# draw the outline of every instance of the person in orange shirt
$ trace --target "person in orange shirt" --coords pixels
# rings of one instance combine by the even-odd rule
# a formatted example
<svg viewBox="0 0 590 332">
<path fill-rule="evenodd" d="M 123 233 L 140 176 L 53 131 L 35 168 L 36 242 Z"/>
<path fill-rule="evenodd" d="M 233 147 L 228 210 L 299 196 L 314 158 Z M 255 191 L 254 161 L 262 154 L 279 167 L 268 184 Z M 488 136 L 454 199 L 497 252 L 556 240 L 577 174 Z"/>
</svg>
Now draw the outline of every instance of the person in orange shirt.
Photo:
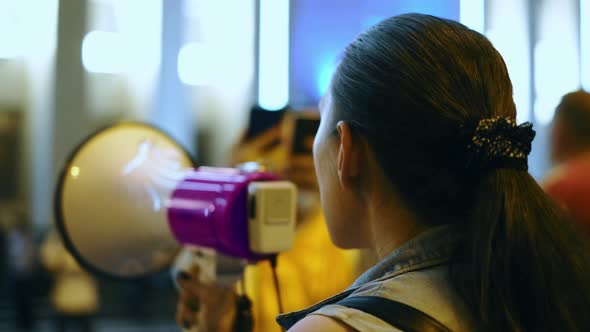
<svg viewBox="0 0 590 332">
<path fill-rule="evenodd" d="M 581 90 L 564 95 L 556 110 L 551 133 L 551 158 L 556 167 L 549 173 L 544 182 L 544 187 L 548 194 L 565 207 L 582 232 L 590 239 L 590 93 Z"/>
</svg>

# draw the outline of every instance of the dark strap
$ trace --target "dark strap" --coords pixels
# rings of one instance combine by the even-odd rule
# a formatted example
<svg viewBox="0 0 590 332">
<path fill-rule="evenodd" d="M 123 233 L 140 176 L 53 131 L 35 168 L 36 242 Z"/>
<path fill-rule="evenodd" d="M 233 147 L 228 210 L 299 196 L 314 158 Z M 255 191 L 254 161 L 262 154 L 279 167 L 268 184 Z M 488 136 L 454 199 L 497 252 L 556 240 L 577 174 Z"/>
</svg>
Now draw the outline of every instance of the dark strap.
<svg viewBox="0 0 590 332">
<path fill-rule="evenodd" d="M 407 332 L 451 332 L 448 328 L 429 315 L 415 308 L 399 302 L 382 297 L 370 296 L 352 296 L 339 301 L 335 304 L 362 311 L 376 317 L 401 330 Z"/>
</svg>

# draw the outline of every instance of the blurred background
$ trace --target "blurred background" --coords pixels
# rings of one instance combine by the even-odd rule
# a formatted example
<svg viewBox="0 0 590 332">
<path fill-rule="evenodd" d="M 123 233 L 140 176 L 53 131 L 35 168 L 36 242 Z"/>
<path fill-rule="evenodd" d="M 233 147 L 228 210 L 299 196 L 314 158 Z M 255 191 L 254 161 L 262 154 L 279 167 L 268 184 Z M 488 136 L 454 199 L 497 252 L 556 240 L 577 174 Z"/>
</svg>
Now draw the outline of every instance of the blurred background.
<svg viewBox="0 0 590 332">
<path fill-rule="evenodd" d="M 590 89 L 590 0 L 193 0 L 0 0 L 0 228 L 0 269 L 0 331 L 57 331 L 72 316 L 79 326 L 98 331 L 177 331 L 174 319 L 176 295 L 168 272 L 139 283 L 130 284 L 94 278 L 82 272 L 60 246 L 60 239 L 52 232 L 54 185 L 69 152 L 88 135 L 102 127 L 123 120 L 143 121 L 158 126 L 184 145 L 201 165 L 230 166 L 245 159 L 256 159 L 268 150 L 245 150 L 239 148 L 287 117 L 313 119 L 320 96 L 325 92 L 342 50 L 358 33 L 385 18 L 406 12 L 421 12 L 458 20 L 488 37 L 505 58 L 513 83 L 519 121 L 533 121 L 538 134 L 529 163 L 532 175 L 540 181 L 549 169 L 548 134 L 553 112 L 563 94 L 581 88 Z M 299 137 L 286 142 L 302 140 L 302 149 L 278 142 L 275 147 L 308 155 L 310 140 Z M 281 153 L 272 156 L 277 163 L 298 162 Z M 314 133 L 313 123 L 302 130 Z"/>
</svg>

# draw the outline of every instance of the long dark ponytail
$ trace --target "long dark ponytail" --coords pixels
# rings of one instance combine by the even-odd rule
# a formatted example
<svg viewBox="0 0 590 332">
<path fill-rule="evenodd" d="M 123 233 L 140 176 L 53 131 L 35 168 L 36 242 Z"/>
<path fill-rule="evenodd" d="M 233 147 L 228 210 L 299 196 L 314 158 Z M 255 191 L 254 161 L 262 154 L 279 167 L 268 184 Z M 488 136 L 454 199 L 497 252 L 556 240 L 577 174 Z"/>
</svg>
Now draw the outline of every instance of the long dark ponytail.
<svg viewBox="0 0 590 332">
<path fill-rule="evenodd" d="M 332 82 L 332 93 L 337 112 L 337 120 L 345 120 L 367 137 L 381 165 L 404 201 L 425 224 L 461 223 L 467 231 L 467 240 L 458 251 L 458 258 L 452 272 L 453 281 L 478 320 L 480 331 L 534 331 L 545 330 L 590 331 L 590 264 L 588 256 L 567 219 L 526 171 L 506 168 L 466 171 L 457 138 L 459 130 L 466 121 L 499 117 L 515 118 L 516 112 L 512 96 L 512 88 L 505 64 L 499 54 L 485 37 L 456 22 L 419 14 L 407 14 L 385 20 L 358 37 L 347 49 Z"/>
<path fill-rule="evenodd" d="M 465 268 L 453 270 L 457 285 L 473 308 L 483 327 L 490 331 L 588 331 L 590 327 L 590 279 L 589 263 L 582 244 L 569 222 L 528 173 L 505 169 L 493 171 L 482 177 L 474 202 L 472 220 L 469 226 L 472 236 L 465 249 Z"/>
</svg>

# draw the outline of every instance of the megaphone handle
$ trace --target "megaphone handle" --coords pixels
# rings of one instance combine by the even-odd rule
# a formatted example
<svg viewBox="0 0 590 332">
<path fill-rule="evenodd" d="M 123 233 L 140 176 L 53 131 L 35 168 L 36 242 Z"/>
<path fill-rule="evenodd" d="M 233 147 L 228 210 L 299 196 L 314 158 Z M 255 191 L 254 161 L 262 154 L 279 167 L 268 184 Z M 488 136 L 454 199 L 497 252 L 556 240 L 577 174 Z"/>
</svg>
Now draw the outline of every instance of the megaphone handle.
<svg viewBox="0 0 590 332">
<path fill-rule="evenodd" d="M 253 323 L 252 305 L 250 299 L 245 295 L 240 295 L 236 300 L 236 315 L 233 330 L 233 332 L 249 332 L 253 331 L 254 321 Z"/>
<path fill-rule="evenodd" d="M 173 280 L 176 281 L 177 274 L 181 271 L 191 272 L 198 271 L 199 281 L 204 284 L 210 284 L 215 282 L 216 276 L 216 260 L 214 251 L 205 248 L 185 246 L 178 255 L 173 265 L 172 274 Z"/>
<path fill-rule="evenodd" d="M 216 276 L 216 256 L 213 250 L 205 248 L 193 246 L 184 246 L 175 261 L 172 273 L 175 283 L 177 279 L 177 274 L 183 271 L 197 274 L 199 282 L 203 284 L 211 284 L 215 282 Z M 199 318 L 196 323 L 187 328 L 182 328 L 182 332 L 208 332 L 203 330 L 206 327 L 202 326 L 201 322 L 204 318 L 202 312 L 198 312 Z"/>
</svg>

